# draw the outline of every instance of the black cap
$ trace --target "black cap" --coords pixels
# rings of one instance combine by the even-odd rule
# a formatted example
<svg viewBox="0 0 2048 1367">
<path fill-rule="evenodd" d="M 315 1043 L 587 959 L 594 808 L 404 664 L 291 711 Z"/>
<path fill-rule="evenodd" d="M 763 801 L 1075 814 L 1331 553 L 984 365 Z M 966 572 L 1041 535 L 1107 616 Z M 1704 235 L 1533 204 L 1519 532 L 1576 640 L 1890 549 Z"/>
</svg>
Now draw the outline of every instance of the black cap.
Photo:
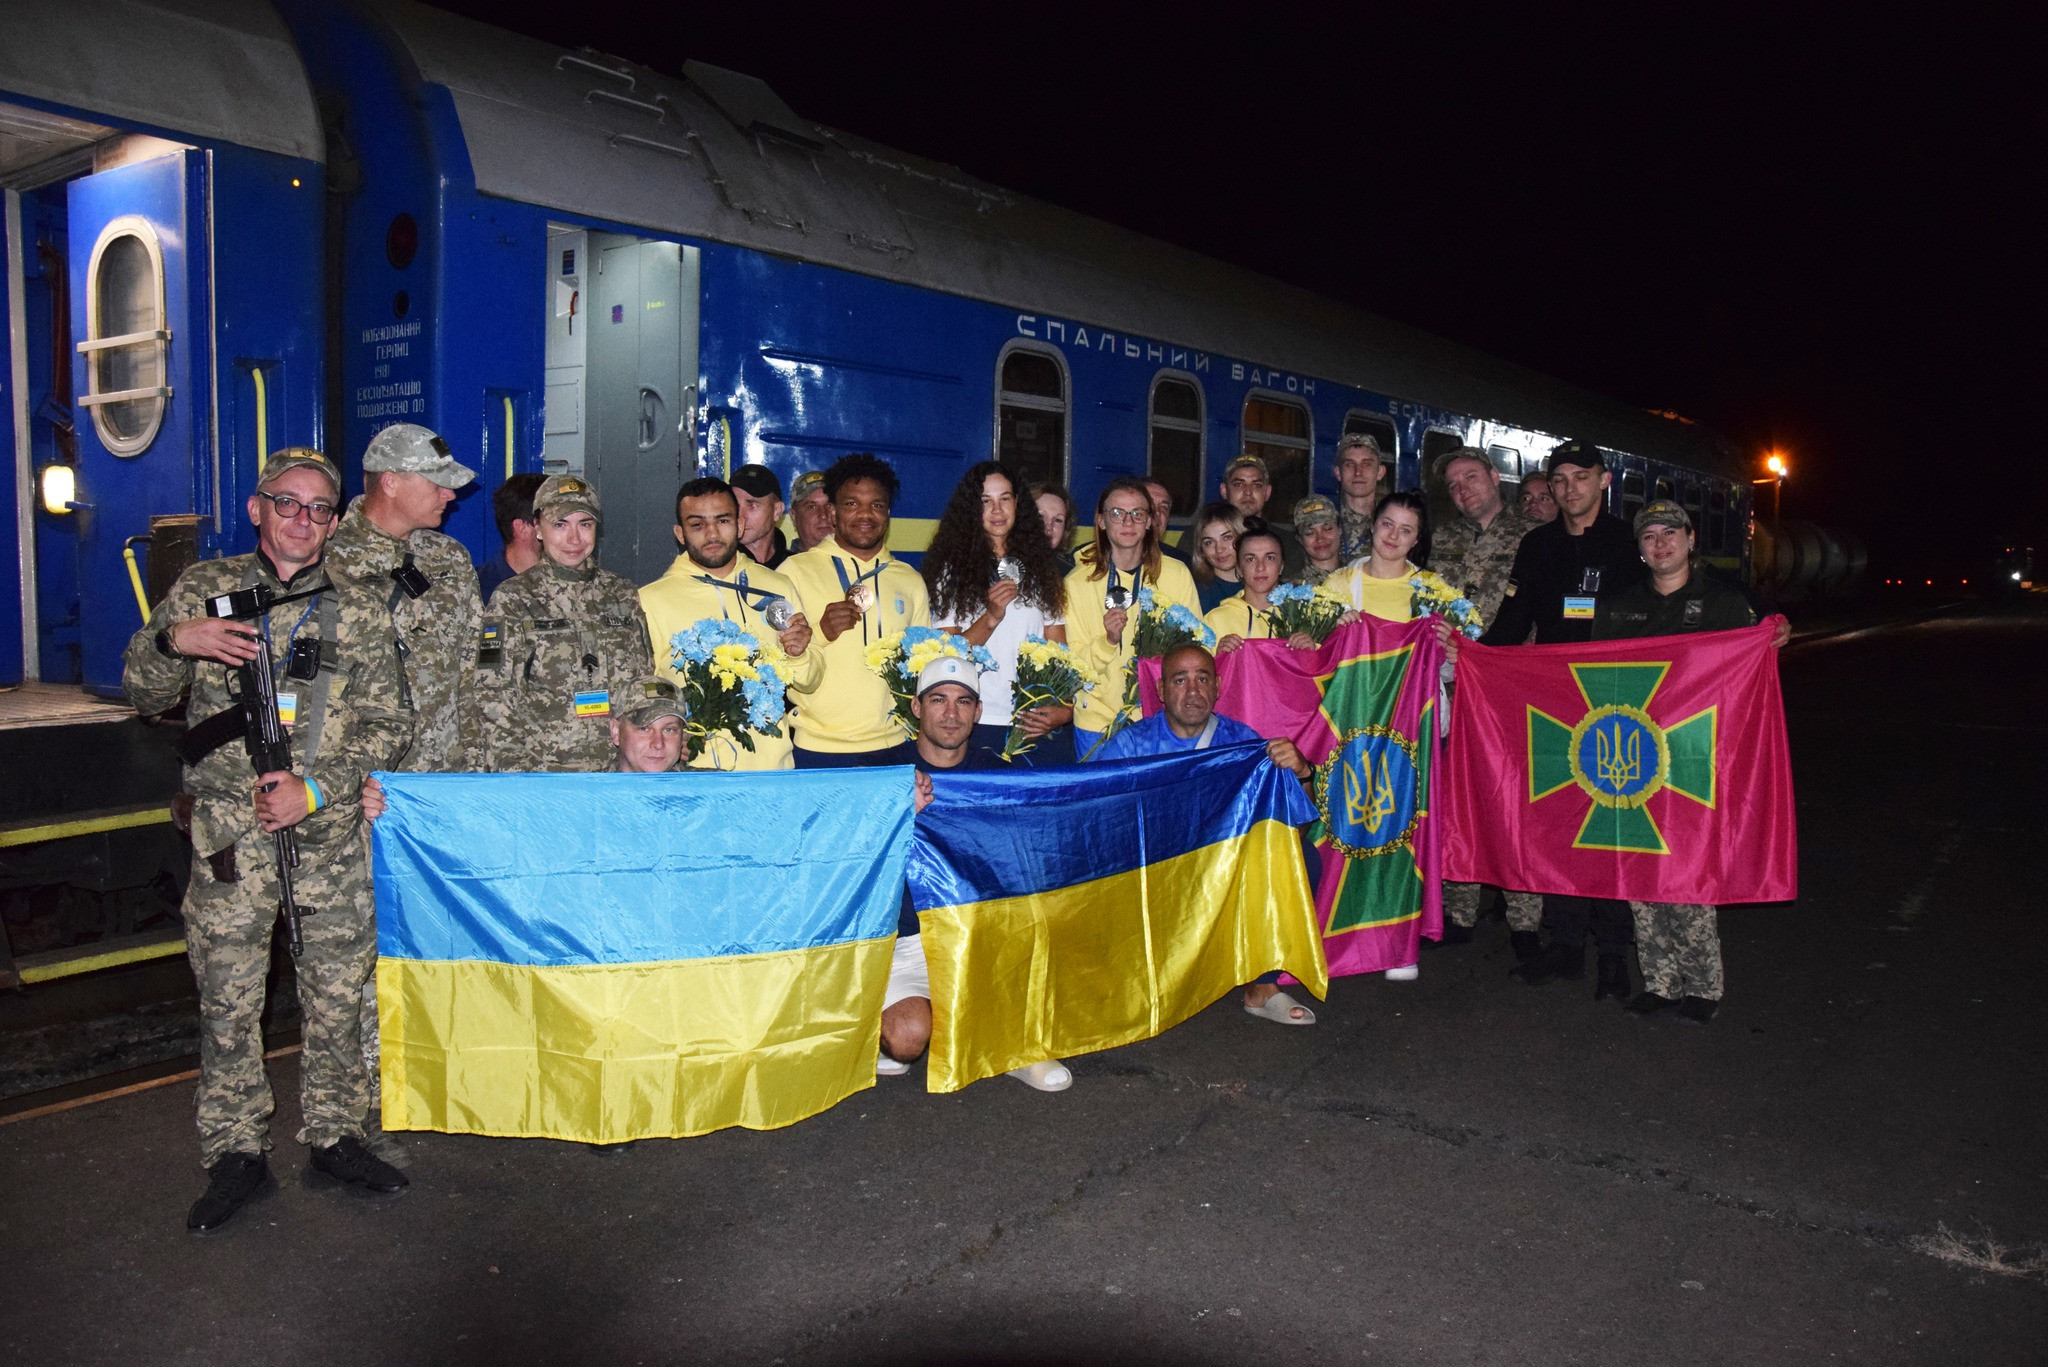
<svg viewBox="0 0 2048 1367">
<path fill-rule="evenodd" d="M 1550 453 L 1546 465 L 1546 472 L 1553 472 L 1563 465 L 1570 465 L 1602 469 L 1606 468 L 1605 456 L 1599 448 L 1591 442 L 1572 440 L 1561 444 Z"/>
<path fill-rule="evenodd" d="M 782 499 L 783 493 L 780 480 L 769 467 L 756 463 L 749 463 L 739 467 L 732 472 L 729 482 L 732 486 L 746 492 L 753 497 Z"/>
</svg>

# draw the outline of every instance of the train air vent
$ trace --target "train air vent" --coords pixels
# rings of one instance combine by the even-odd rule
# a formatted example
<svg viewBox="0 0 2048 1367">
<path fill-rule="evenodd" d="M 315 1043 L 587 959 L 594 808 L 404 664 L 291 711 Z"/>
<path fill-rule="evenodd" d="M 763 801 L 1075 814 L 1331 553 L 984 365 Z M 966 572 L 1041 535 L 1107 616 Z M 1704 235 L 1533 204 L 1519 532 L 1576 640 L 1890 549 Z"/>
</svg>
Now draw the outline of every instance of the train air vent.
<svg viewBox="0 0 2048 1367">
<path fill-rule="evenodd" d="M 743 132 L 773 134 L 808 150 L 822 147 L 817 128 L 803 121 L 762 79 L 692 60 L 684 62 L 683 75 Z"/>
</svg>

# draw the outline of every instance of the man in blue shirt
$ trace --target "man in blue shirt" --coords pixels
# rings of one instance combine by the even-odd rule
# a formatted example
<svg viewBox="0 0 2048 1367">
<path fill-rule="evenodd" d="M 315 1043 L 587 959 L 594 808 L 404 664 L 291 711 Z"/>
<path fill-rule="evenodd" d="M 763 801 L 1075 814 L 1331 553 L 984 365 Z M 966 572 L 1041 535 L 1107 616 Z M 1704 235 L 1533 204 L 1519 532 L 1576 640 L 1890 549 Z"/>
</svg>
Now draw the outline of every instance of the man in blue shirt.
<svg viewBox="0 0 2048 1367">
<path fill-rule="evenodd" d="M 973 731 L 982 713 L 979 666 L 959 655 L 944 655 L 922 669 L 912 709 L 918 723 L 917 738 L 871 756 L 870 765 L 909 764 L 917 767 L 915 809 L 920 814 L 935 799 L 930 773 L 1007 767 L 994 750 L 972 744 Z M 879 1076 L 902 1075 L 926 1047 L 932 1032 L 932 1006 L 927 963 L 921 943 L 921 926 L 906 884 L 882 1017 L 882 1043 L 876 1068 Z M 1054 1058 L 1011 1070 L 1010 1075 L 1039 1091 L 1058 1092 L 1072 1086 L 1072 1073 Z"/>
<path fill-rule="evenodd" d="M 1096 761 L 1156 756 L 1245 743 L 1263 742 L 1270 760 L 1307 783 L 1313 771 L 1292 741 L 1283 738 L 1266 741 L 1249 726 L 1215 712 L 1218 685 L 1215 658 L 1201 645 L 1191 643 L 1172 648 L 1161 660 L 1159 687 L 1162 711 L 1122 729 L 1098 750 Z M 1269 974 L 1245 988 L 1244 1005 L 1248 1013 L 1286 1025 L 1311 1025 L 1316 1020 L 1312 1011 L 1279 989 L 1276 974 Z M 1312 877 L 1317 863 L 1312 857 L 1307 861 Z"/>
</svg>

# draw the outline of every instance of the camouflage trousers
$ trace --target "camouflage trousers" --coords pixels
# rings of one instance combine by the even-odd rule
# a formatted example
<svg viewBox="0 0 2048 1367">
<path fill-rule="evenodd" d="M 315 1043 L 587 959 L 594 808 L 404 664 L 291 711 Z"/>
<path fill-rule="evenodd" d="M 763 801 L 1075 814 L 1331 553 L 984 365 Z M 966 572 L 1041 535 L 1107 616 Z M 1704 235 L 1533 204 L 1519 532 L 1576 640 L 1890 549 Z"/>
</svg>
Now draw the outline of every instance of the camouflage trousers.
<svg viewBox="0 0 2048 1367">
<path fill-rule="evenodd" d="M 184 910 L 190 964 L 199 988 L 201 1014 L 200 1073 L 196 1103 L 202 1162 L 207 1167 L 231 1151 L 262 1152 L 269 1148 L 268 1123 L 275 1106 L 263 1058 L 262 1018 L 278 899 L 271 840 L 247 837 L 235 846 L 239 881 L 216 882 L 208 860 L 196 854 Z M 331 847 L 301 842 L 301 864 L 294 876 L 305 952 L 294 963 L 302 1018 L 300 1143 L 323 1146 L 347 1135 L 362 1135 L 368 1090 L 358 1026 L 363 986 L 375 961 L 376 941 L 368 871 L 361 859 L 361 845 L 352 833 Z"/>
<path fill-rule="evenodd" d="M 1446 919 L 1461 927 L 1472 927 L 1490 889 L 1488 885 L 1447 881 L 1442 884 L 1443 909 Z M 1512 931 L 1536 932 L 1541 928 L 1542 896 L 1536 893 L 1505 891 L 1508 924 Z"/>
<path fill-rule="evenodd" d="M 1717 909 L 1710 905 L 1631 901 L 1638 955 L 1646 989 L 1673 1001 L 1689 996 L 1719 1001 L 1724 993 L 1723 965 L 1717 926 Z"/>
</svg>

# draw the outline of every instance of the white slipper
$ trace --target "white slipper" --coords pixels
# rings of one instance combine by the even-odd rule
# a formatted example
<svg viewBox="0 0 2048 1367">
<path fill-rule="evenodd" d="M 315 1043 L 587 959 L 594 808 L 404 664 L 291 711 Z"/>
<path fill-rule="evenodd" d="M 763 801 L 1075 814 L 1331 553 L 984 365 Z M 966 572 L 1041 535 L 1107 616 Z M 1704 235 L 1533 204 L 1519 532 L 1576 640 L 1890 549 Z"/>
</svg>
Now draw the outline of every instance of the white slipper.
<svg viewBox="0 0 2048 1367">
<path fill-rule="evenodd" d="M 1046 1092 L 1058 1092 L 1066 1090 L 1072 1085 L 1073 1075 L 1057 1058 L 1010 1070 L 1008 1075 L 1039 1091 Z"/>
<path fill-rule="evenodd" d="M 1315 1024 L 1316 1018 L 1311 1009 L 1299 1003 L 1283 991 L 1276 991 L 1260 1006 L 1256 1007 L 1246 1004 L 1243 1009 L 1249 1014 L 1289 1026 L 1305 1026 Z M 1292 1013 L 1297 1010 L 1302 1014 L 1297 1017 Z"/>
<path fill-rule="evenodd" d="M 1414 963 L 1409 965 L 1385 970 L 1384 975 L 1388 981 L 1413 981 L 1419 979 L 1419 965 Z"/>
<path fill-rule="evenodd" d="M 903 1075 L 910 1070 L 911 1065 L 894 1058 L 886 1052 L 880 1052 L 878 1056 L 876 1067 L 877 1076 L 889 1077 Z"/>
</svg>

